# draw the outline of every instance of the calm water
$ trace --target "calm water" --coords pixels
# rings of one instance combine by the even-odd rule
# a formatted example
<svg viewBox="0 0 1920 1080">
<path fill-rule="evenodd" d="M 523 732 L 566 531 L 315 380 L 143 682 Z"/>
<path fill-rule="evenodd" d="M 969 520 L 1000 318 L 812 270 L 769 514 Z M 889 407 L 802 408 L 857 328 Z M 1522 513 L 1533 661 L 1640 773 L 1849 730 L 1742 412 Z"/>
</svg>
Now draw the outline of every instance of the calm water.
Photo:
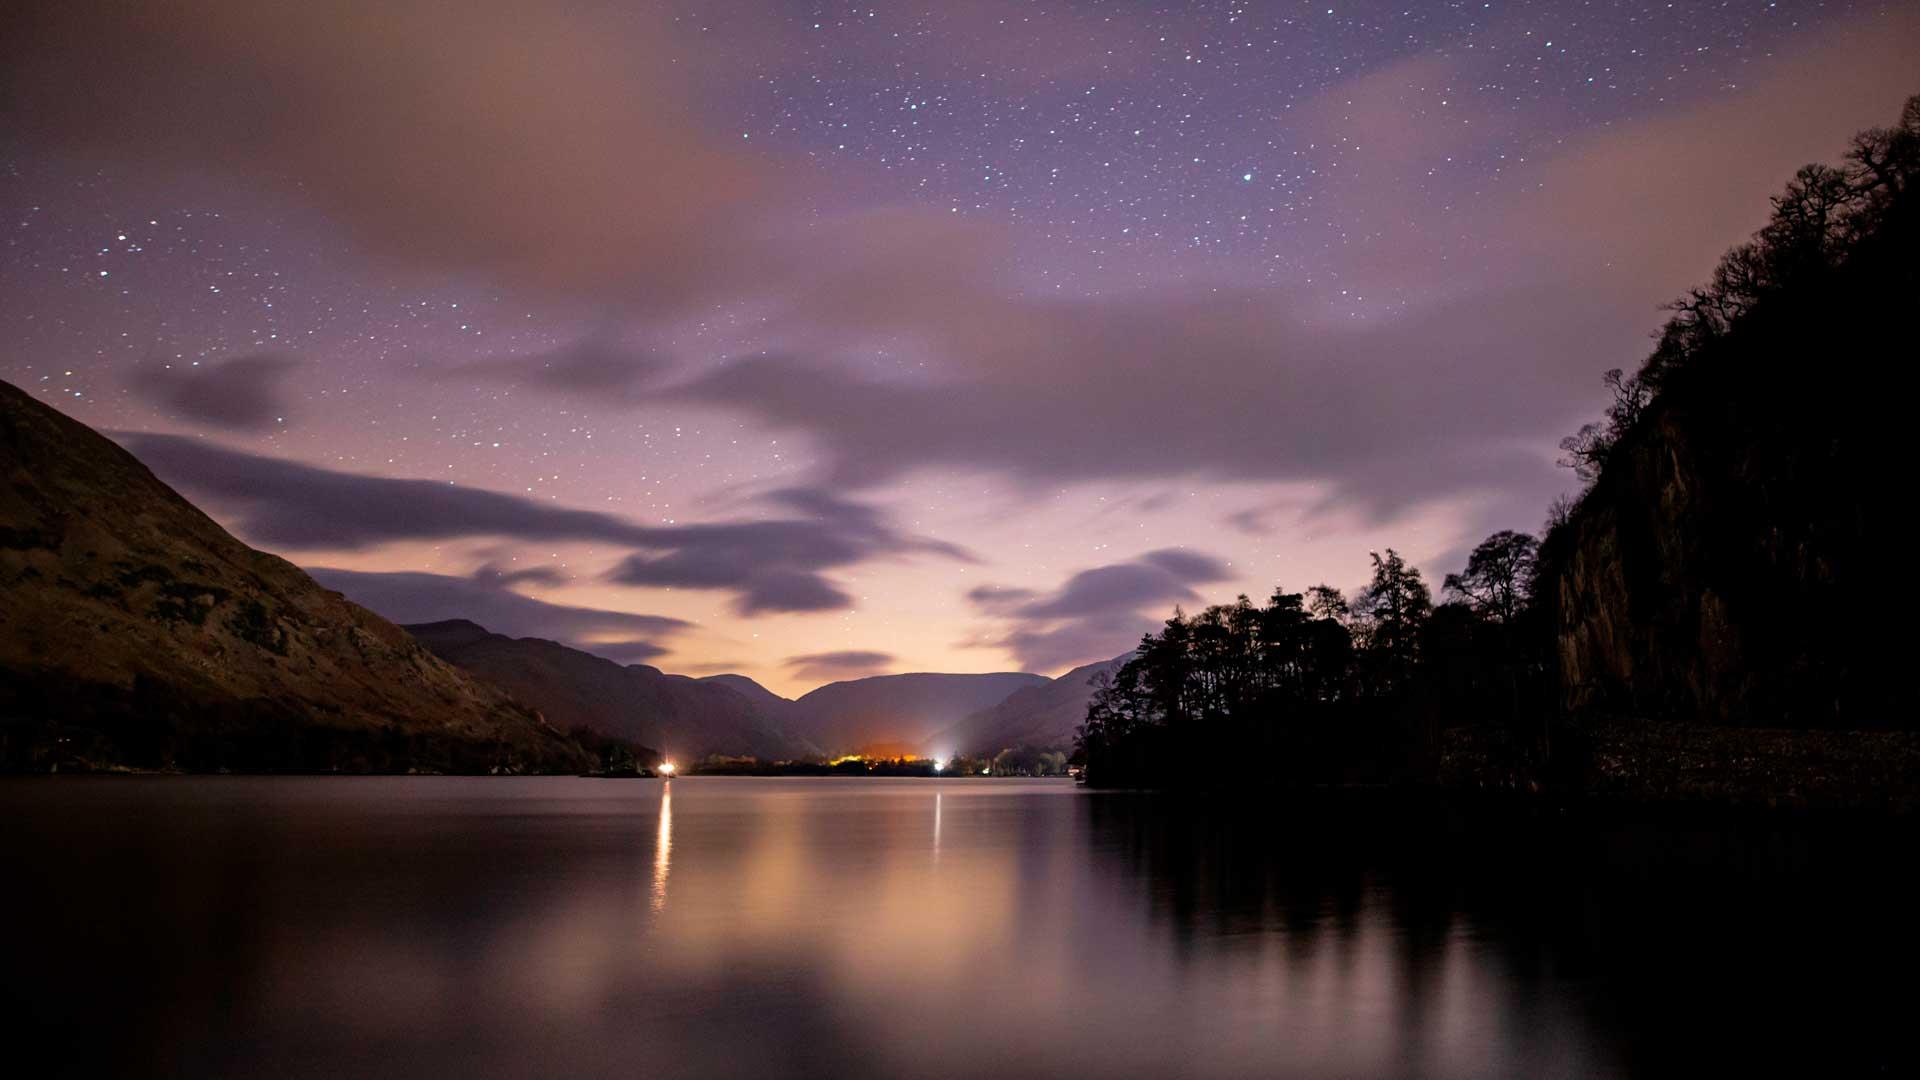
<svg viewBox="0 0 1920 1080">
<path fill-rule="evenodd" d="M 1032 781 L 151 778 L 19 780 L 0 784 L 5 1045 L 49 1052 L 72 1073 L 162 1075 L 755 1076 L 1516 1076 L 1687 1073 L 1826 1061 L 1826 1074 L 1909 1068 L 1919 895 L 1904 877 L 1915 849 L 1886 830 L 1585 827 L 1552 818 L 1491 826 L 1448 815 L 1275 808 L 1256 821 L 1218 809 Z"/>
</svg>

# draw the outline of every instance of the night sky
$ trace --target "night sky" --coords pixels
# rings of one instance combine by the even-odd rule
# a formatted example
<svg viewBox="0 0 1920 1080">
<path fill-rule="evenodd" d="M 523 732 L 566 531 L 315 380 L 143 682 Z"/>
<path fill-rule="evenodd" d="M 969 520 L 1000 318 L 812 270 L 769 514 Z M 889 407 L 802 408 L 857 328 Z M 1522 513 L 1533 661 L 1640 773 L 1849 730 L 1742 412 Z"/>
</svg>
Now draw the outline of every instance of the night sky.
<svg viewBox="0 0 1920 1080">
<path fill-rule="evenodd" d="M 237 534 L 401 622 L 457 616 L 691 674 L 738 670 L 788 694 L 834 678 L 888 671 L 1060 670 L 1120 653 L 1173 607 L 1366 578 L 1368 550 L 1393 545 L 1437 580 L 1495 528 L 1535 529 L 1573 477 L 1555 465 L 1557 439 L 1601 408 L 1600 371 L 1638 363 L 1670 300 L 1765 219 L 1768 196 L 1804 161 L 1836 159 L 1853 130 L 1890 122 L 1920 81 L 1920 15 L 1912 3 L 1148 3 L 345 3 L 189 2 L 26 4 L 0 17 L 0 376 L 116 438 Z"/>
</svg>

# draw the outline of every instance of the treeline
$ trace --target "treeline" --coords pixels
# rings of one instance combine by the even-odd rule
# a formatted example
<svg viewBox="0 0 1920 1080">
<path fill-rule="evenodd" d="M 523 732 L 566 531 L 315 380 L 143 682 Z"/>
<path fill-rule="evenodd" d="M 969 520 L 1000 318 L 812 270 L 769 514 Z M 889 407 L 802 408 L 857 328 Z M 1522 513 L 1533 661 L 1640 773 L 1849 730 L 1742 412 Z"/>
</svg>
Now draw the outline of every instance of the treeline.
<svg viewBox="0 0 1920 1080">
<path fill-rule="evenodd" d="M 1841 167 L 1812 163 L 1801 168 L 1780 195 L 1773 197 L 1771 219 L 1752 239 L 1725 253 L 1709 281 L 1667 306 L 1673 313 L 1657 337 L 1657 345 L 1635 375 L 1616 368 L 1603 376 L 1613 398 L 1602 420 L 1588 424 L 1562 441 L 1563 464 L 1591 483 L 1604 473 L 1611 453 L 1636 426 L 1656 399 L 1694 379 L 1728 377 L 1713 361 L 1728 354 L 1724 343 L 1766 318 L 1821 311 L 1826 294 L 1837 287 L 1857 297 L 1863 285 L 1899 291 L 1895 283 L 1912 279 L 1912 246 L 1916 238 L 1914 185 L 1920 178 L 1920 95 L 1907 100 L 1896 127 L 1870 129 L 1855 135 Z"/>
<path fill-rule="evenodd" d="M 1568 525 L 1649 419 L 1673 398 L 1712 399 L 1727 387 L 1760 385 L 1772 415 L 1797 395 L 1814 407 L 1791 437 L 1824 447 L 1857 438 L 1820 384 L 1849 385 L 1817 364 L 1819 343 L 1845 342 L 1844 364 L 1872 361 L 1872 328 L 1832 325 L 1837 312 L 1867 312 L 1901 326 L 1911 305 L 1919 237 L 1913 203 L 1920 166 L 1920 96 L 1907 101 L 1897 125 L 1857 134 L 1842 166 L 1808 165 L 1775 197 L 1768 225 L 1724 257 L 1708 283 L 1676 301 L 1653 351 L 1637 373 L 1607 372 L 1612 399 L 1604 417 L 1562 441 L 1563 461 L 1587 484 L 1580 498 L 1553 506 L 1543 538 L 1500 532 L 1476 547 L 1463 570 L 1444 579 L 1439 604 L 1421 575 L 1392 550 L 1373 555 L 1372 581 L 1351 600 L 1329 586 L 1275 594 L 1258 607 L 1247 598 L 1169 619 L 1116 675 L 1098 685 L 1076 743 L 1090 783 L 1171 783 L 1233 774 L 1308 783 L 1379 782 L 1431 777 L 1439 767 L 1442 731 L 1470 727 L 1503 769 L 1539 776 L 1581 767 L 1580 731 L 1565 718 L 1558 660 L 1560 560 L 1566 557 Z M 1831 482 L 1833 455 L 1786 477 L 1807 490 Z M 1796 637 L 1859 631 L 1797 615 Z M 1757 430 L 1725 433 L 1728 442 L 1781 442 L 1775 432 Z M 1879 353 L 1890 364 L 1911 362 L 1911 345 Z M 1780 493 L 1766 492 L 1775 501 L 1758 516 L 1781 516 Z M 1713 537 L 1723 550 L 1754 538 Z M 1868 412 L 1890 408 L 1884 401 L 1859 403 Z"/>
<path fill-rule="evenodd" d="M 1604 378 L 1614 397 L 1603 418 L 1561 440 L 1562 463 L 1589 482 L 1599 479 L 1611 454 L 1659 396 L 1704 373 L 1727 340 L 1777 308 L 1806 309 L 1837 284 L 1855 291 L 1854 270 L 1867 269 L 1884 282 L 1904 275 L 1881 273 L 1885 263 L 1904 263 L 1909 278 L 1914 234 L 1914 183 L 1920 180 L 1920 96 L 1911 96 L 1896 127 L 1877 127 L 1855 135 L 1842 165 L 1804 165 L 1772 202 L 1772 216 L 1761 231 L 1723 256 L 1710 281 L 1668 305 L 1672 315 L 1659 334 L 1659 342 L 1634 376 L 1614 368 Z"/>
<path fill-rule="evenodd" d="M 1478 545 L 1462 572 L 1447 576 L 1438 605 L 1422 575 L 1394 550 L 1373 554 L 1370 585 L 1351 599 L 1324 583 L 1300 593 L 1280 589 L 1258 607 L 1245 596 L 1189 616 L 1177 610 L 1159 633 L 1145 635 L 1133 659 L 1097 684 L 1076 744 L 1090 782 L 1100 784 L 1166 783 L 1229 775 L 1252 775 L 1304 783 L 1385 783 L 1427 776 L 1437 764 L 1439 731 L 1463 722 L 1489 724 L 1502 742 L 1525 747 L 1546 734 L 1530 726 L 1552 693 L 1533 596 L 1538 543 L 1531 535 L 1503 530 Z"/>
</svg>

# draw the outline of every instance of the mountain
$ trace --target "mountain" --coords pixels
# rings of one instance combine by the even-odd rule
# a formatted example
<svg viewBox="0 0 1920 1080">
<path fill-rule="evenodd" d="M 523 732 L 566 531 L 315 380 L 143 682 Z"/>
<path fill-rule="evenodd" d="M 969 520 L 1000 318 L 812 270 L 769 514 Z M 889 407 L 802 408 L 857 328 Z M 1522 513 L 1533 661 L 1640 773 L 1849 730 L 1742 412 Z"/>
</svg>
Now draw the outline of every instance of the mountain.
<svg viewBox="0 0 1920 1080">
<path fill-rule="evenodd" d="M 1044 684 L 1023 687 L 996 704 L 972 714 L 927 740 L 927 752 L 937 756 L 961 755 L 990 757 L 1006 749 L 1068 750 L 1073 746 L 1076 729 L 1083 722 L 1093 690 L 1092 682 L 1098 675 L 1114 673 L 1132 656 L 1130 652 L 1114 659 L 1082 666 Z"/>
<path fill-rule="evenodd" d="M 771 717 L 780 717 L 793 705 L 792 700 L 775 694 L 751 678 L 736 674 L 720 674 L 702 678 L 700 682 L 727 687 L 744 696 L 765 714 Z"/>
<path fill-rule="evenodd" d="M 880 744 L 913 748 L 970 714 L 1001 701 L 1018 690 L 1047 683 L 1045 676 L 1025 673 L 956 674 L 917 673 L 870 677 L 825 685 L 794 701 L 786 717 L 787 729 L 833 753 L 845 753 Z"/>
<path fill-rule="evenodd" d="M 702 680 L 664 673 L 648 665 L 625 665 L 544 639 L 504 637 L 463 619 L 409 626 L 405 628 L 440 657 L 508 690 L 562 728 L 588 727 L 598 732 L 644 743 L 672 757 L 693 760 L 713 754 L 752 756 L 768 760 L 789 759 L 814 754 L 814 748 L 781 732 L 777 705 L 791 705 L 742 675 Z"/>
<path fill-rule="evenodd" d="M 0 768 L 117 767 L 247 771 L 577 771 L 591 764 L 580 747 L 510 697 L 434 656 L 397 627 L 322 587 L 294 565 L 240 543 L 113 442 L 0 381 L 0 732 Z"/>
</svg>

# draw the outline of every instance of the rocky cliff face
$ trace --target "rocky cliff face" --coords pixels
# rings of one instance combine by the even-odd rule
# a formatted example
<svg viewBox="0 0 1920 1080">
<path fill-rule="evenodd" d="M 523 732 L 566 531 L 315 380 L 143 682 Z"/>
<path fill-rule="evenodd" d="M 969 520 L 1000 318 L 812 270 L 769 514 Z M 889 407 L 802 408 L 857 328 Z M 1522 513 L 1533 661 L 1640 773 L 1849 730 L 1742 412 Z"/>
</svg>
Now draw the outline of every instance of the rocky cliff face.
<svg viewBox="0 0 1920 1080">
<path fill-rule="evenodd" d="M 1566 703 L 1676 720 L 1787 727 L 1920 728 L 1909 667 L 1911 427 L 1914 303 L 1920 284 L 1920 96 L 1907 101 L 1897 126 L 1859 132 L 1842 167 L 1806 166 L 1776 195 L 1768 225 L 1724 257 L 1710 281 L 1680 299 L 1637 386 L 1655 392 L 1642 413 L 1638 392 L 1617 395 L 1603 438 L 1572 445 L 1600 475 L 1571 517 L 1542 544 L 1543 598 L 1553 610 L 1559 672 Z"/>
<path fill-rule="evenodd" d="M 1736 371 L 1716 370 L 1668 392 L 1615 450 L 1599 482 L 1542 551 L 1555 612 L 1561 684 L 1566 706 L 1673 719 L 1760 726 L 1866 728 L 1908 726 L 1885 619 L 1895 613 L 1876 595 L 1899 575 L 1893 510 L 1899 490 L 1890 477 L 1891 421 L 1871 369 L 1831 370 L 1790 378 L 1813 357 L 1853 360 L 1871 345 L 1859 332 L 1822 333 L 1809 320 L 1785 319 L 1749 329 L 1726 350 L 1747 362 Z"/>
<path fill-rule="evenodd" d="M 0 383 L 0 768 L 121 767 L 246 771 L 577 771 L 589 765 L 581 750 L 532 711 L 433 655 L 396 626 L 322 588 L 294 565 L 239 542 L 110 441 L 5 383 Z"/>
</svg>

